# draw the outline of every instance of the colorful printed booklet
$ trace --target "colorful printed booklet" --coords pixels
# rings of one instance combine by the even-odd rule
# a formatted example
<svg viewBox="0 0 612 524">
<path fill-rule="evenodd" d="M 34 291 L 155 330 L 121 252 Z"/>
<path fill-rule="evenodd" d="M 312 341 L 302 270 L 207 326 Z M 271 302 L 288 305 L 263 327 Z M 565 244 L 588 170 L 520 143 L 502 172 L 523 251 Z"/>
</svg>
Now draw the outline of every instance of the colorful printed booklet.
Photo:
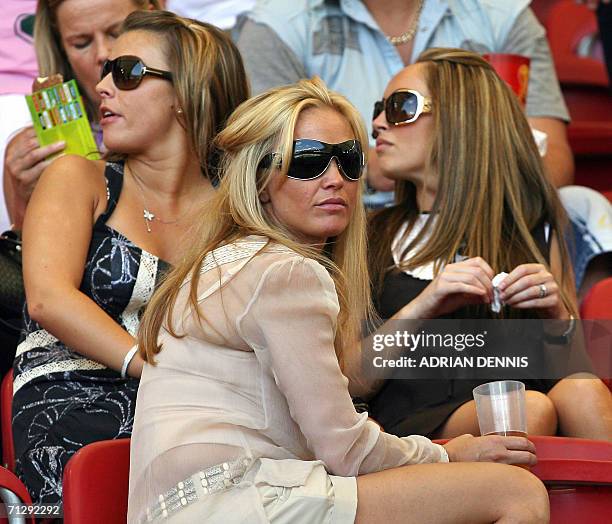
<svg viewBox="0 0 612 524">
<path fill-rule="evenodd" d="M 75 154 L 91 159 L 99 159 L 100 157 L 80 94 L 75 79 L 70 81 L 53 85 L 34 91 L 32 95 L 26 95 L 26 99 L 31 115 L 35 131 L 41 146 L 45 146 L 61 140 L 66 141 L 66 147 L 60 154 Z"/>
</svg>

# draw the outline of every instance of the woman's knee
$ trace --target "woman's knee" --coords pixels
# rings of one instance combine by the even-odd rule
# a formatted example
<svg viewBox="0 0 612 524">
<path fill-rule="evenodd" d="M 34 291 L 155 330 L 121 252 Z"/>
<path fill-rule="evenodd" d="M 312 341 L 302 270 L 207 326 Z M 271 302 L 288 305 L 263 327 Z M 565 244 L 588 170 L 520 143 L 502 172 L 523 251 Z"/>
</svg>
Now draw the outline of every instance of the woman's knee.
<svg viewBox="0 0 612 524">
<path fill-rule="evenodd" d="M 507 521 L 519 523 L 544 523 L 549 522 L 549 515 L 550 511 L 548 493 L 543 483 L 534 475 L 528 471 L 521 468 L 514 467 L 508 482 L 512 484 L 515 491 L 510 498 L 509 504 L 505 507 L 505 516 Z"/>
<path fill-rule="evenodd" d="M 527 429 L 529 434 L 544 435 L 555 435 L 558 421 L 555 405 L 549 397 L 541 392 L 528 390 L 526 394 Z"/>
<path fill-rule="evenodd" d="M 596 397 L 609 394 L 606 386 L 600 379 L 593 375 L 589 374 L 576 374 L 562 380 L 556 384 L 549 393 L 549 395 L 555 404 L 562 402 L 572 404 L 586 401 L 590 402 Z"/>
</svg>

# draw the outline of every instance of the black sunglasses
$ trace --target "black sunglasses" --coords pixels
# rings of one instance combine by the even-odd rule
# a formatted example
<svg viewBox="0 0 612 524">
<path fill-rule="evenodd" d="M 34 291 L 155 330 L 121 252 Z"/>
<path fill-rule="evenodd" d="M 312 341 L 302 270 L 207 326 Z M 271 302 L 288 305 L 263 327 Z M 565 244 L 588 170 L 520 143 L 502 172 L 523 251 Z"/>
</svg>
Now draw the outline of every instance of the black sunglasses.
<svg viewBox="0 0 612 524">
<path fill-rule="evenodd" d="M 372 120 L 377 118 L 384 109 L 385 117 L 388 123 L 396 125 L 401 125 L 411 123 L 417 120 L 422 113 L 430 113 L 432 109 L 432 104 L 431 99 L 414 90 L 401 89 L 394 92 L 386 99 L 375 102 Z"/>
<path fill-rule="evenodd" d="M 349 140 L 335 145 L 312 139 L 300 139 L 294 141 L 292 157 L 286 177 L 298 180 L 313 180 L 323 175 L 328 168 L 333 159 L 336 159 L 341 174 L 350 181 L 356 181 L 361 177 L 365 163 L 365 159 L 359 140 Z M 275 159 L 279 164 L 282 160 L 280 153 L 270 153 L 263 157 L 259 165 L 260 168 L 269 168 Z"/>
<path fill-rule="evenodd" d="M 144 76 L 151 75 L 171 81 L 173 75 L 169 72 L 149 67 L 145 65 L 141 59 L 135 56 L 125 55 L 112 60 L 106 60 L 102 66 L 101 79 L 105 78 L 110 73 L 112 73 L 112 78 L 116 87 L 121 90 L 133 90 L 139 86 Z"/>
</svg>

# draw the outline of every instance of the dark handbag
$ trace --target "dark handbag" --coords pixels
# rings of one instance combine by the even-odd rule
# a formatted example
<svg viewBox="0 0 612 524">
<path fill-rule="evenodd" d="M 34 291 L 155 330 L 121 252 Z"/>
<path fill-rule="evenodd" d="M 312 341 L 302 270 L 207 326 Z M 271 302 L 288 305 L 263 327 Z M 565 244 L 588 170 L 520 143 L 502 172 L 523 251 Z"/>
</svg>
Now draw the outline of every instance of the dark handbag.
<svg viewBox="0 0 612 524">
<path fill-rule="evenodd" d="M 0 323 L 6 328 L 12 331 L 19 332 L 21 328 L 21 320 L 25 296 L 22 271 L 21 240 L 19 232 L 7 231 L 0 235 Z"/>
</svg>

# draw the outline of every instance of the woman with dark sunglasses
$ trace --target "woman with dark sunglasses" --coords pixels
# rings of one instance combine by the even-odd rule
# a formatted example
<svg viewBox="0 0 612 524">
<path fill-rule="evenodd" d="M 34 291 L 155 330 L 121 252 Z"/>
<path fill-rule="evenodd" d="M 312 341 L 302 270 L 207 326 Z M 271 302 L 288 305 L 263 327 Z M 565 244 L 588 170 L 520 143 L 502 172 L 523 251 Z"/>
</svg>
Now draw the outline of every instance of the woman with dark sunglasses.
<svg viewBox="0 0 612 524">
<path fill-rule="evenodd" d="M 132 428 L 137 388 L 143 362 L 136 352 L 136 335 L 142 311 L 167 267 L 180 261 L 199 207 L 205 204 L 213 192 L 214 154 L 209 145 L 231 111 L 249 95 L 247 83 L 240 55 L 227 34 L 217 28 L 160 11 L 139 11 L 128 16 L 96 88 L 100 101 L 100 121 L 109 155 L 106 161 L 95 161 L 75 156 L 63 156 L 46 169 L 34 191 L 24 222 L 23 262 L 27 301 L 25 337 L 18 348 L 14 366 L 13 424 L 18 472 L 36 503 L 52 503 L 61 500 L 62 471 L 67 461 L 82 445 L 99 440 L 129 437 Z"/>
<path fill-rule="evenodd" d="M 221 183 L 209 207 L 200 216 L 201 229 L 192 236 L 192 249 L 162 284 L 147 308 L 138 335 L 144 364 L 131 443 L 129 522 L 291 523 L 414 522 L 494 522 L 513 515 L 519 522 L 545 522 L 548 511 L 546 493 L 541 483 L 525 470 L 503 464 L 440 464 L 446 462 L 489 460 L 527 464 L 535 463 L 534 448 L 526 438 L 462 436 L 443 447 L 417 435 L 403 439 L 381 432 L 379 426 L 354 410 L 343 371 L 358 353 L 360 321 L 370 315 L 370 287 L 365 256 L 365 215 L 360 203 L 366 134 L 361 117 L 345 98 L 328 90 L 320 80 L 316 79 L 265 92 L 239 106 L 215 141 L 223 152 Z M 439 503 L 461 492 L 461 505 Z"/>
<path fill-rule="evenodd" d="M 406 68 L 389 83 L 383 100 L 375 105 L 373 122 L 380 165 L 386 175 L 397 181 L 396 205 L 373 215 L 370 233 L 370 268 L 374 283 L 376 308 L 382 318 L 426 319 L 435 318 L 460 319 L 496 318 L 555 319 L 554 333 L 544 334 L 531 349 L 541 355 L 544 344 L 555 345 L 560 353 L 571 339 L 577 314 L 573 276 L 563 233 L 567 220 L 554 189 L 547 180 L 528 124 L 515 97 L 486 61 L 474 53 L 450 49 L 432 49 L 422 54 L 416 64 Z M 389 380 L 370 403 L 371 415 L 389 431 L 398 435 L 417 433 L 436 438 L 450 438 L 465 433 L 479 434 L 472 388 L 480 382 L 465 380 Z M 528 433 L 612 439 L 612 398 L 601 380 L 591 375 L 585 379 L 527 380 Z M 503 310 L 495 312 L 493 278 L 503 272 L 498 287 Z M 518 347 L 529 339 L 519 337 L 511 342 Z"/>
</svg>

